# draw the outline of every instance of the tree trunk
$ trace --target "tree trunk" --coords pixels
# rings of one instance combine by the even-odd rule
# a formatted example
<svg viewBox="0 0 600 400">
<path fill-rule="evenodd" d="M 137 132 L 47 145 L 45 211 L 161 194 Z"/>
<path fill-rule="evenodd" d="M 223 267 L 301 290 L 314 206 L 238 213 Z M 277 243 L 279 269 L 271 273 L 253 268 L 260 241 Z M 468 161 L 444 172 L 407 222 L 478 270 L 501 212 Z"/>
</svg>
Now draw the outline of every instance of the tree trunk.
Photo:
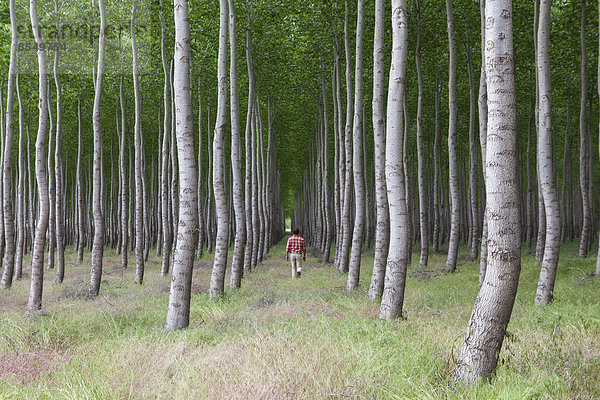
<svg viewBox="0 0 600 400">
<path fill-rule="evenodd" d="M 230 52 L 230 75 L 231 85 L 230 89 L 231 119 L 231 158 L 234 212 L 236 225 L 230 285 L 231 289 L 240 288 L 243 270 L 244 254 L 244 247 L 246 240 L 246 222 L 244 206 L 244 185 L 242 175 L 242 154 L 240 132 L 240 113 L 238 79 L 237 56 L 236 21 L 236 14 L 233 0 L 228 0 L 229 10 L 229 30 Z"/>
<path fill-rule="evenodd" d="M 135 3 L 132 9 L 131 32 L 131 37 L 133 61 L 133 75 L 135 106 L 134 140 L 135 154 L 135 243 L 136 269 L 134 283 L 139 284 L 143 284 L 144 268 L 144 218 L 143 211 L 144 207 L 143 186 L 142 176 L 145 172 L 142 160 L 141 113 L 141 97 L 139 87 L 138 60 L 135 30 L 136 7 Z"/>
<path fill-rule="evenodd" d="M 64 246 L 65 239 L 64 235 L 63 212 L 64 207 L 63 202 L 64 200 L 62 195 L 63 191 L 62 140 L 62 90 L 59 75 L 58 62 L 59 64 L 59 49 L 57 48 L 55 52 L 54 65 L 54 75 L 56 90 L 56 133 L 54 174 L 55 176 L 55 227 L 56 237 L 55 235 L 57 260 L 55 282 L 62 283 L 65 271 Z M 58 15 L 59 9 L 58 4 L 58 0 L 55 0 L 55 11 Z M 57 32 L 59 32 L 59 20 L 56 21 Z"/>
<path fill-rule="evenodd" d="M 479 137 L 480 141 L 483 179 L 485 187 L 486 181 L 487 132 L 488 126 L 488 106 L 487 101 L 488 97 L 487 90 L 486 74 L 485 53 L 485 14 L 486 0 L 480 0 L 480 6 L 481 50 L 481 67 L 478 104 L 479 118 Z M 481 286 L 485 278 L 487 268 L 488 246 L 488 220 L 487 205 L 484 208 L 480 256 L 479 286 Z M 484 204 L 487 204 L 486 200 Z"/>
<path fill-rule="evenodd" d="M 24 200 L 25 189 L 24 152 L 23 148 L 24 144 L 23 132 L 24 130 L 24 110 L 20 90 L 20 74 L 18 73 L 16 77 L 16 89 L 19 106 L 19 139 L 18 170 L 17 203 L 17 234 L 16 253 L 14 279 L 19 280 L 22 278 L 22 268 L 26 237 L 25 224 L 25 198 Z"/>
<path fill-rule="evenodd" d="M 15 232 L 13 214 L 12 181 L 12 164 L 13 128 L 14 88 L 15 84 L 17 47 L 18 42 L 15 4 L 15 0 L 10 0 L 11 38 L 11 46 L 7 94 L 6 113 L 5 130 L 4 134 L 3 163 L 2 167 L 3 173 L 2 177 L 3 181 L 3 214 L 4 220 L 0 222 L 4 227 L 6 245 L 3 275 L 0 288 L 5 289 L 10 288 L 12 285 L 14 270 L 16 244 L 15 243 Z M 0 112 L 2 112 L 3 103 L 0 103 Z"/>
<path fill-rule="evenodd" d="M 372 104 L 374 139 L 374 157 L 376 212 L 376 221 L 374 259 L 373 271 L 368 296 L 371 301 L 375 301 L 382 295 L 384 286 L 385 270 L 389 245 L 389 231 L 390 227 L 385 170 L 385 160 L 386 142 L 384 96 L 385 85 L 384 80 L 384 47 L 385 11 L 384 0 L 376 0 L 375 7 L 374 63 L 373 84 L 373 99 Z"/>
<path fill-rule="evenodd" d="M 76 172 L 77 211 L 78 219 L 77 223 L 78 229 L 77 228 L 78 238 L 77 250 L 78 256 L 78 263 L 81 263 L 83 259 L 84 243 L 84 225 L 83 202 L 83 193 L 81 161 L 82 157 L 82 135 L 81 128 L 82 130 L 81 117 L 81 102 L 78 98 L 78 148 Z"/>
<path fill-rule="evenodd" d="M 227 103 L 227 50 L 228 28 L 228 7 L 227 0 L 220 0 L 220 28 L 218 74 L 218 104 L 215 128 L 215 136 L 213 142 L 213 184 L 215 200 L 215 209 L 217 216 L 217 235 L 215 247 L 215 255 L 210 285 L 210 297 L 214 299 L 221 296 L 224 292 L 224 283 L 228 249 L 229 211 L 227 199 L 225 180 L 225 133 L 227 125 L 226 117 Z"/>
<path fill-rule="evenodd" d="M 583 220 L 580 238 L 579 257 L 583 258 L 587 256 L 587 252 L 591 238 L 592 223 L 591 214 L 590 186 L 588 169 L 589 147 L 587 135 L 586 111 L 587 87 L 587 64 L 586 31 L 585 27 L 586 17 L 586 0 L 582 0 L 581 5 L 581 20 L 580 31 L 581 53 L 581 66 L 580 70 L 581 84 L 580 109 L 579 132 L 579 155 L 580 159 L 579 164 L 579 173 L 582 202 Z"/>
<path fill-rule="evenodd" d="M 442 244 L 440 239 L 441 237 L 441 220 L 442 216 L 440 212 L 441 205 L 440 194 L 440 185 L 441 175 L 440 166 L 441 162 L 440 157 L 440 110 L 441 106 L 440 97 L 440 84 L 436 75 L 435 86 L 435 120 L 434 153 L 434 166 L 433 205 L 434 216 L 433 227 L 433 237 L 432 250 L 434 253 L 438 253 Z"/>
<path fill-rule="evenodd" d="M 392 56 L 389 81 L 387 106 L 386 141 L 386 173 L 387 187 L 390 215 L 390 244 L 386 267 L 384 290 L 380 309 L 379 318 L 387 320 L 402 317 L 402 311 L 407 268 L 408 264 L 407 243 L 409 236 L 408 230 L 406 199 L 403 164 L 403 103 L 405 96 L 405 79 L 407 58 L 408 38 L 406 0 L 392 0 Z"/>
<path fill-rule="evenodd" d="M 452 6 L 452 0 L 446 0 L 447 19 L 449 47 L 449 96 L 448 94 L 449 109 L 448 144 L 449 166 L 449 180 L 451 215 L 449 246 L 445 270 L 453 273 L 456 269 L 459 240 L 459 230 L 460 208 L 458 184 L 458 170 L 456 149 L 457 131 L 456 78 L 456 54 L 454 32 L 454 18 Z"/>
<path fill-rule="evenodd" d="M 476 102 L 475 87 L 471 57 L 471 48 L 470 43 L 467 39 L 467 58 L 468 68 L 469 90 L 469 102 L 470 106 L 469 119 L 469 206 L 467 209 L 470 214 L 471 225 L 469 230 L 471 239 L 470 246 L 470 258 L 472 261 L 477 259 L 478 253 L 479 227 L 479 214 L 477 198 L 477 176 L 478 168 L 475 138 L 475 128 Z"/>
<path fill-rule="evenodd" d="M 54 168 L 53 157 L 51 156 L 54 149 L 54 131 L 53 133 L 54 126 L 51 103 L 52 97 L 50 88 L 50 84 L 48 87 L 48 113 L 49 119 L 47 161 L 47 175 L 48 179 L 49 201 L 50 206 L 49 213 L 49 221 L 47 237 L 48 260 L 47 269 L 54 269 L 55 241 L 55 191 Z"/>
<path fill-rule="evenodd" d="M 161 193 L 162 199 L 161 206 L 163 237 L 163 247 L 161 271 L 161 276 L 166 276 L 170 270 L 171 248 L 173 241 L 173 224 L 171 221 L 169 209 L 169 189 L 168 185 L 169 173 L 169 144 L 172 133 L 171 130 L 172 125 L 170 120 L 171 114 L 170 82 L 171 82 L 170 72 L 165 53 L 165 29 L 162 11 L 159 15 L 161 22 L 161 56 L 164 78 L 163 101 L 164 113 L 163 126 L 162 149 Z"/>
<path fill-rule="evenodd" d="M 343 273 L 348 272 L 348 268 L 351 240 L 351 220 L 350 216 L 351 210 L 351 201 L 353 180 L 352 137 L 352 126 L 351 122 L 354 114 L 353 106 L 351 60 L 350 47 L 349 16 L 349 11 L 348 0 L 345 0 L 345 26 L 344 30 L 346 65 L 345 73 L 346 79 L 346 110 L 345 133 L 345 146 L 344 144 L 346 165 L 345 172 L 345 177 L 342 225 L 342 239 L 338 272 Z"/>
<path fill-rule="evenodd" d="M 251 33 L 249 29 L 246 32 L 246 57 L 249 81 L 248 96 L 248 104 L 245 131 L 245 207 L 246 246 L 244 257 L 244 272 L 248 272 L 254 267 L 253 262 L 254 235 L 253 228 L 252 187 L 253 178 L 252 177 L 252 132 L 253 110 L 255 95 L 255 84 L 252 60 L 252 54 Z"/>
<path fill-rule="evenodd" d="M 353 169 L 354 185 L 355 207 L 355 215 L 349 271 L 347 283 L 347 291 L 350 291 L 358 287 L 360 272 L 360 268 L 364 230 L 365 210 L 365 192 L 362 159 L 362 129 L 363 107 L 362 103 L 363 99 L 363 54 L 364 8 L 364 0 L 358 0 L 357 19 L 355 81 L 354 109 L 352 142 L 353 150 Z"/>
<path fill-rule="evenodd" d="M 188 4 L 186 0 L 174 0 L 175 39 L 174 90 L 176 95 L 174 99 L 178 156 L 180 165 L 179 172 L 180 191 L 179 195 L 180 207 L 180 215 L 177 245 L 175 249 L 168 312 L 165 326 L 166 330 L 182 329 L 189 325 L 191 289 L 194 254 L 196 249 L 198 218 L 197 199 L 197 180 L 195 163 L 192 100 L 190 86 L 189 66 L 190 58 L 190 42 Z"/>
<path fill-rule="evenodd" d="M 516 104 L 513 57 L 512 4 L 510 0 L 487 2 L 485 9 L 486 25 L 485 38 L 487 45 L 485 49 L 488 104 L 488 128 L 486 146 L 486 192 L 488 220 L 488 241 L 489 253 L 486 276 L 476 300 L 454 374 L 454 380 L 473 384 L 478 378 L 489 379 L 498 361 L 498 357 L 510 318 L 518 285 L 521 264 L 520 239 L 519 200 L 516 170 Z"/>
<path fill-rule="evenodd" d="M 47 108 L 47 72 L 45 51 L 38 49 L 38 60 L 39 78 L 38 83 L 39 99 L 38 132 L 36 142 L 35 172 L 38 190 L 38 204 L 39 210 L 33 247 L 31 267 L 31 282 L 28 306 L 29 312 L 36 312 L 41 310 L 42 303 L 44 250 L 48 225 L 49 211 L 48 185 L 45 170 L 45 157 L 47 134 L 48 113 Z M 41 30 L 39 24 L 37 6 L 37 0 L 30 0 L 30 17 L 35 41 L 42 44 Z"/>
<path fill-rule="evenodd" d="M 538 144 L 538 162 L 540 174 L 540 184 L 544 201 L 546 220 L 545 248 L 535 301 L 536 305 L 547 304 L 552 301 L 560 248 L 560 216 L 553 158 L 552 131 L 552 120 L 550 66 L 549 48 L 550 44 L 550 18 L 551 0 L 541 0 L 537 38 L 538 45 L 536 59 L 539 79 L 538 83 L 540 100 L 539 113 Z"/>
<path fill-rule="evenodd" d="M 420 252 L 420 266 L 427 266 L 428 262 L 429 248 L 428 216 L 427 211 L 425 168 L 425 163 L 423 138 L 423 100 L 424 96 L 423 77 L 423 73 L 421 63 L 421 26 L 422 22 L 421 13 L 421 1 L 417 0 L 416 4 L 417 22 L 417 42 L 415 52 L 415 60 L 417 72 L 418 86 L 417 123 L 417 151 L 418 173 L 419 214 L 420 236 L 421 251 Z"/>
<path fill-rule="evenodd" d="M 103 83 L 104 65 L 106 20 L 104 0 L 98 0 L 98 4 L 100 13 L 100 27 L 99 42 L 98 67 L 95 91 L 93 118 L 94 144 L 93 179 L 93 196 L 94 236 L 91 260 L 92 266 L 90 285 L 88 292 L 88 296 L 97 296 L 99 292 L 102 273 L 102 264 L 104 245 L 104 218 L 102 206 L 103 197 L 102 188 L 102 141 L 101 118 L 101 100 Z"/>
<path fill-rule="evenodd" d="M 121 119 L 121 130 L 119 152 L 119 168 L 120 172 L 121 204 L 121 265 L 122 269 L 126 269 L 128 265 L 129 225 L 129 202 L 128 177 L 125 162 L 125 153 L 126 143 L 125 139 L 127 135 L 126 124 L 125 104 L 124 100 L 123 89 L 124 76 L 123 69 L 121 69 L 119 96 Z"/>
</svg>

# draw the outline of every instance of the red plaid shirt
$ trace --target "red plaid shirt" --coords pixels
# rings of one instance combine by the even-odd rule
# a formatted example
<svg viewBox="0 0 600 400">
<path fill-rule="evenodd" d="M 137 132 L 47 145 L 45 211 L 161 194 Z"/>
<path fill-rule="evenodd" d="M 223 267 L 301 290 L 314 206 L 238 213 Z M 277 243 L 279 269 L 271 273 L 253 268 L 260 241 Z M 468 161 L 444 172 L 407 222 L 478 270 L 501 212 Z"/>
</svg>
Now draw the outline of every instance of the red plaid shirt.
<svg viewBox="0 0 600 400">
<path fill-rule="evenodd" d="M 305 240 L 301 237 L 297 235 L 293 235 L 293 236 L 289 238 L 287 243 L 286 252 L 289 253 L 302 254 L 306 252 L 306 247 Z"/>
</svg>

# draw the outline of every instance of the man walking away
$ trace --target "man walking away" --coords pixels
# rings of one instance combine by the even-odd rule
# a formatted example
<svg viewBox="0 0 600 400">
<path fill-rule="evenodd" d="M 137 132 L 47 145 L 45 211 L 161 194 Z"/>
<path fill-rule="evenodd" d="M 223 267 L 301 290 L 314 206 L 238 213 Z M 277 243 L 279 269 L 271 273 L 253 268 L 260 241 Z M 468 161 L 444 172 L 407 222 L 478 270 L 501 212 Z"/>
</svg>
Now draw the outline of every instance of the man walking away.
<svg viewBox="0 0 600 400">
<path fill-rule="evenodd" d="M 306 248 L 305 239 L 298 235 L 300 232 L 298 228 L 293 229 L 293 235 L 288 240 L 286 250 L 286 261 L 291 259 L 292 273 L 292 278 L 300 278 L 301 274 L 302 262 L 306 260 Z"/>
</svg>

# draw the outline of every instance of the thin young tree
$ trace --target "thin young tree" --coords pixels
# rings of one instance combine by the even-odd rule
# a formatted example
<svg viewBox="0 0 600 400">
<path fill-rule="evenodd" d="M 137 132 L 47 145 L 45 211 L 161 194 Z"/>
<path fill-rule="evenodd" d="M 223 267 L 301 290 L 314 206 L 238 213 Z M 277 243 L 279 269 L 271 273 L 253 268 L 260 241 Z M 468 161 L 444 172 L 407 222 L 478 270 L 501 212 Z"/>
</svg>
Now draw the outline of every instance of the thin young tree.
<svg viewBox="0 0 600 400">
<path fill-rule="evenodd" d="M 215 209 L 217 216 L 217 234 L 215 248 L 215 254 L 210 284 L 210 297 L 214 299 L 221 296 L 224 292 L 224 283 L 228 249 L 229 213 L 229 208 L 227 204 L 227 198 L 225 180 L 225 134 L 227 122 L 227 88 L 228 84 L 227 73 L 227 51 L 228 29 L 228 7 L 227 0 L 220 0 L 220 23 L 218 69 L 218 98 L 217 113 L 213 143 L 213 186 L 215 201 Z"/>
<path fill-rule="evenodd" d="M 35 172 L 38 194 L 38 207 L 39 211 L 33 244 L 31 268 L 31 281 L 28 308 L 30 312 L 40 311 L 42 306 L 44 249 L 46 240 L 46 232 L 48 227 L 49 211 L 48 184 L 45 169 L 45 165 L 48 116 L 47 77 L 46 56 L 45 51 L 38 47 L 37 53 L 38 63 L 38 86 L 39 98 L 38 129 L 36 141 Z M 30 0 L 30 18 L 35 41 L 39 43 L 43 43 L 39 21 L 37 5 L 37 0 Z"/>
<path fill-rule="evenodd" d="M 460 208 L 458 180 L 457 143 L 457 115 L 456 92 L 456 50 L 454 24 L 454 18 L 452 0 L 446 0 L 447 22 L 449 54 L 449 81 L 448 88 L 449 92 L 448 97 L 449 113 L 448 136 L 449 181 L 451 213 L 449 246 L 445 270 L 453 273 L 456 269 L 459 240 L 459 230 Z"/>
<path fill-rule="evenodd" d="M 1 288 L 6 289 L 11 287 L 14 273 L 15 253 L 16 247 L 14 221 L 13 217 L 12 178 L 12 162 L 13 130 L 14 120 L 13 115 L 17 49 L 18 42 L 16 12 L 15 7 L 15 0 L 10 0 L 11 40 L 9 71 L 7 92 L 6 115 L 4 134 L 3 163 L 1 167 L 3 171 L 2 180 L 3 178 L 3 214 L 4 220 L 0 221 L 4 226 L 5 239 L 6 245 L 4 257 L 4 268 L 2 277 Z M 0 112 L 2 112 L 3 103 L 0 103 Z"/>
<path fill-rule="evenodd" d="M 482 50 L 485 48 L 485 8 L 486 0 L 480 0 L 480 18 L 481 40 L 481 63 L 480 80 L 478 101 L 479 121 L 479 136 L 481 151 L 481 155 L 483 178 L 484 185 L 485 185 L 486 167 L 487 123 L 488 108 L 487 103 L 487 87 L 486 78 L 485 55 L 485 51 Z M 484 206 L 481 243 L 480 256 L 480 262 L 479 285 L 481 286 L 485 277 L 487 266 L 487 234 L 488 230 L 487 219 L 487 210 Z"/>
<path fill-rule="evenodd" d="M 427 266 L 428 262 L 429 246 L 428 216 L 427 211 L 425 157 L 424 152 L 423 113 L 423 103 L 424 93 L 423 74 L 421 62 L 422 27 L 421 6 L 421 0 L 416 0 L 417 27 L 417 40 L 415 52 L 415 60 L 417 72 L 418 86 L 417 125 L 417 152 L 418 174 L 419 212 L 420 238 L 421 245 L 420 258 L 420 266 Z"/>
<path fill-rule="evenodd" d="M 244 254 L 244 247 L 246 240 L 246 220 L 244 206 L 244 184 L 242 176 L 242 154 L 240 132 L 240 114 L 237 57 L 236 20 L 236 14 L 233 0 L 228 0 L 229 16 L 230 67 L 230 79 L 231 83 L 230 90 L 231 140 L 231 151 L 233 198 L 236 230 L 235 234 L 230 287 L 233 289 L 240 287 L 243 270 Z"/>
<path fill-rule="evenodd" d="M 54 174 L 55 178 L 55 201 L 54 205 L 55 209 L 55 231 L 56 253 L 56 269 L 55 282 L 62 283 L 64 278 L 65 268 L 64 248 L 65 238 L 63 214 L 63 175 L 62 152 L 62 90 L 59 72 L 59 61 L 60 49 L 56 48 L 54 55 L 54 76 L 56 91 L 56 129 Z M 55 0 L 54 4 L 57 17 L 56 27 L 58 33 L 60 25 L 58 0 Z M 60 42 L 60 35 L 58 39 Z"/>
<path fill-rule="evenodd" d="M 354 111 L 352 137 L 353 159 L 354 195 L 355 214 L 350 263 L 346 291 L 350 291 L 358 287 L 360 272 L 360 266 L 364 233 L 365 209 L 365 189 L 363 173 L 362 154 L 362 129 L 363 107 L 362 103 L 363 99 L 363 52 L 364 30 L 364 0 L 358 0 L 357 12 L 355 75 Z"/>
<path fill-rule="evenodd" d="M 352 140 L 352 120 L 354 113 L 352 79 L 352 60 L 350 46 L 349 9 L 348 0 L 345 0 L 344 44 L 346 63 L 345 69 L 346 87 L 346 114 L 344 138 L 345 167 L 344 188 L 342 222 L 342 235 L 338 272 L 343 273 L 348 272 L 348 265 L 352 238 L 351 233 L 351 202 L 353 183 L 353 163 Z"/>
<path fill-rule="evenodd" d="M 586 0 L 581 0 L 581 14 L 580 33 L 581 55 L 580 73 L 581 81 L 580 111 L 579 126 L 579 175 L 583 217 L 581 230 L 579 252 L 579 257 L 583 258 L 586 257 L 591 237 L 592 222 L 591 217 L 591 209 L 589 173 L 588 168 L 589 149 L 587 129 L 586 109 L 586 103 L 588 94 L 587 79 L 587 57 L 586 34 L 585 24 L 586 22 Z"/>
<path fill-rule="evenodd" d="M 390 244 L 387 259 L 384 288 L 380 310 L 379 318 L 388 320 L 402 317 L 402 311 L 408 261 L 408 216 L 406 200 L 403 163 L 403 102 L 405 98 L 406 82 L 405 78 L 406 72 L 408 41 L 408 26 L 406 0 L 392 0 L 392 55 L 388 90 L 386 132 L 386 162 L 385 167 L 390 215 Z"/>
<path fill-rule="evenodd" d="M 102 180 L 102 139 L 101 116 L 101 103 L 103 83 L 106 33 L 106 13 L 104 0 L 98 0 L 98 4 L 100 15 L 100 29 L 99 38 L 98 57 L 93 114 L 94 152 L 93 162 L 92 197 L 92 205 L 94 224 L 94 234 L 91 259 L 92 267 L 88 297 L 96 296 L 99 294 L 102 272 L 102 265 L 104 246 L 104 237 L 105 233 L 104 224 Z"/>
<path fill-rule="evenodd" d="M 374 301 L 382 295 L 385 275 L 385 269 L 389 244 L 389 216 L 385 170 L 385 157 L 386 143 L 384 97 L 385 86 L 384 81 L 384 53 L 385 7 L 384 0 L 376 0 L 375 7 L 374 52 L 373 95 L 372 106 L 374 137 L 374 156 L 376 215 L 374 258 L 373 271 L 368 295 L 370 300 Z"/>
<path fill-rule="evenodd" d="M 179 175 L 180 187 L 179 191 L 180 211 L 178 238 L 174 254 L 173 267 L 168 310 L 165 329 L 170 330 L 182 329 L 189 325 L 190 305 L 193 261 L 197 243 L 198 212 L 197 205 L 198 198 L 196 169 L 195 164 L 192 101 L 190 86 L 189 62 L 190 58 L 190 39 L 188 5 L 187 0 L 174 0 L 175 38 L 174 68 L 173 81 L 175 95 L 174 100 L 176 134 L 179 163 Z"/>
<path fill-rule="evenodd" d="M 24 151 L 24 110 L 20 88 L 20 74 L 17 72 L 16 81 L 16 89 L 19 106 L 19 138 L 18 147 L 19 151 L 18 158 L 18 175 L 17 198 L 17 232 L 16 253 L 14 279 L 19 281 L 22 277 L 22 268 L 26 237 L 25 226 L 25 201 L 24 197 L 25 191 Z"/>
<path fill-rule="evenodd" d="M 143 183 L 142 174 L 145 173 L 143 165 L 141 123 L 141 95 L 139 87 L 139 66 L 135 27 L 136 5 L 135 2 L 132 8 L 131 29 L 131 37 L 133 64 L 132 67 L 134 90 L 135 111 L 134 134 L 134 140 L 135 156 L 134 160 L 135 166 L 135 243 L 136 269 L 134 282 L 138 284 L 143 283 L 145 257 L 144 256 L 144 216 L 143 212 L 144 208 Z"/>
<path fill-rule="evenodd" d="M 519 210 L 519 192 L 516 169 L 516 100 L 514 72 L 512 18 L 512 0 L 497 0 L 485 2 L 485 39 L 486 79 L 488 102 L 488 117 L 486 167 L 486 203 L 488 215 L 494 217 L 488 218 L 488 243 L 489 251 L 486 276 L 474 305 L 467 332 L 454 373 L 454 380 L 471 384 L 480 378 L 489 379 L 496 366 L 515 300 L 521 265 L 521 230 Z"/>
<path fill-rule="evenodd" d="M 161 57 L 164 77 L 163 100 L 164 113 L 163 126 L 162 151 L 161 192 L 162 221 L 163 237 L 163 249 L 162 258 L 161 275 L 164 276 L 169 273 L 170 267 L 171 248 L 173 241 L 173 232 L 169 209 L 169 189 L 168 185 L 169 155 L 169 146 L 171 131 L 171 123 L 170 119 L 171 115 L 170 81 L 171 81 L 170 73 L 165 52 L 165 26 L 163 14 L 161 9 L 159 16 L 161 23 Z"/>
<path fill-rule="evenodd" d="M 559 259 L 561 223 L 553 155 L 551 94 L 550 63 L 550 34 L 551 0 L 541 0 L 539 10 L 539 22 L 537 36 L 537 47 L 536 62 L 538 73 L 539 103 L 539 122 L 537 148 L 539 173 L 546 217 L 545 247 L 535 300 L 535 305 L 544 305 L 552 301 L 553 291 Z"/>
</svg>

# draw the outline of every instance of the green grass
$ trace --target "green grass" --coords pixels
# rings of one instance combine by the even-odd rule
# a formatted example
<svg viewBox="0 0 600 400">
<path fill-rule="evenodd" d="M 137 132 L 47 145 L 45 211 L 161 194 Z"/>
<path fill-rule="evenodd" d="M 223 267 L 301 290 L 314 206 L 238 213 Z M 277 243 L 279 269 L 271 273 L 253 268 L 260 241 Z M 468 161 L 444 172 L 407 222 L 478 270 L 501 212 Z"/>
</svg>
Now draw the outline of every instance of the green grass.
<svg viewBox="0 0 600 400">
<path fill-rule="evenodd" d="M 529 255 L 524 256 L 518 295 L 496 374 L 491 383 L 479 383 L 471 387 L 453 387 L 451 375 L 478 288 L 478 262 L 461 261 L 456 274 L 443 274 L 444 255 L 432 255 L 426 271 L 417 269 L 418 258 L 415 254 L 406 287 L 405 320 L 386 322 L 378 321 L 378 305 L 366 300 L 373 258 L 367 253 L 363 258 L 360 287 L 355 293 L 344 293 L 346 276 L 339 275 L 331 265 L 321 265 L 316 258 L 308 257 L 301 279 L 291 280 L 282 245 L 277 245 L 259 268 L 244 278 L 241 290 L 227 292 L 221 300 L 211 301 L 206 294 L 210 277 L 210 255 L 198 261 L 194 276 L 190 329 L 167 333 L 162 330 L 166 315 L 170 278 L 160 278 L 160 259 L 152 255 L 147 265 L 144 285 L 133 285 L 134 265 L 122 273 L 118 256 L 106 249 L 101 295 L 91 301 L 85 297 L 90 268 L 87 261 L 77 266 L 72 250 L 67 253 L 66 279 L 62 285 L 52 283 L 52 271 L 46 271 L 44 297 L 45 316 L 30 316 L 26 313 L 29 279 L 17 282 L 11 290 L 0 292 L 0 399 L 124 399 L 143 398 L 172 399 L 337 399 L 348 398 L 403 399 L 587 399 L 600 398 L 600 281 L 587 275 L 594 269 L 595 257 L 576 259 L 576 243 L 563 245 L 553 304 L 537 308 L 533 304 L 539 269 Z"/>
</svg>

